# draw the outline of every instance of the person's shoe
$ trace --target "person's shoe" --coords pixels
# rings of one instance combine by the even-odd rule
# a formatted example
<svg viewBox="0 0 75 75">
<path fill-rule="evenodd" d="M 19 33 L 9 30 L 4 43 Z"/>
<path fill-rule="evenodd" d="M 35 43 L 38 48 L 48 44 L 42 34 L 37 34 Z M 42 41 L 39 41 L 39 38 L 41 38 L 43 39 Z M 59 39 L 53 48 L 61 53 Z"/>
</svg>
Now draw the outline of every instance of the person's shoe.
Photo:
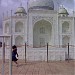
<svg viewBox="0 0 75 75">
<path fill-rule="evenodd" d="M 18 67 L 18 64 L 15 66 Z"/>
</svg>

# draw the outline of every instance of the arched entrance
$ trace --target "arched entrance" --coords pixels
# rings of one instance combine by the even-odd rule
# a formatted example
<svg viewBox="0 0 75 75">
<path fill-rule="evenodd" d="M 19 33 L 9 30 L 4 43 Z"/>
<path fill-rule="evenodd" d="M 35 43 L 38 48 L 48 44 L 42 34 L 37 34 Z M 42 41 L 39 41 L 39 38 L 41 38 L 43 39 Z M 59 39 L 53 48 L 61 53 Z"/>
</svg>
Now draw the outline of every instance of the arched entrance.
<svg viewBox="0 0 75 75">
<path fill-rule="evenodd" d="M 45 20 L 41 20 L 37 22 L 36 22 L 33 29 L 33 47 L 40 47 L 44 46 L 48 43 L 51 44 L 51 40 L 52 32 L 52 28 L 51 23 Z"/>
</svg>

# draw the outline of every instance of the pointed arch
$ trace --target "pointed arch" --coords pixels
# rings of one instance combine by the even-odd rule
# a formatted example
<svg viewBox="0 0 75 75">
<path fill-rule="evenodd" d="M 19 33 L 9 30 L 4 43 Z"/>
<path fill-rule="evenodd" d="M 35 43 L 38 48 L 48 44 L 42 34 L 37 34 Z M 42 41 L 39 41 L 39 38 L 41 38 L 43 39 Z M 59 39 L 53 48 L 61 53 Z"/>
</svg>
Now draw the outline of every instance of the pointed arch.
<svg viewBox="0 0 75 75">
<path fill-rule="evenodd" d="M 47 43 L 51 44 L 51 40 L 52 32 L 52 27 L 51 23 L 43 19 L 39 21 L 38 21 L 34 24 L 33 33 L 33 47 L 41 47 L 46 45 L 46 43 Z"/>
<path fill-rule="evenodd" d="M 62 33 L 67 33 L 68 32 L 70 27 L 69 28 L 69 24 L 66 20 L 62 25 Z"/>
<path fill-rule="evenodd" d="M 17 36 L 15 39 L 15 45 L 19 46 L 23 45 L 23 37 L 21 36 Z"/>
<path fill-rule="evenodd" d="M 9 23 L 6 23 L 5 26 L 5 33 L 9 33 Z"/>
<path fill-rule="evenodd" d="M 5 43 L 7 46 L 10 45 L 10 38 L 6 37 L 8 38 L 5 38 Z"/>
<path fill-rule="evenodd" d="M 63 47 L 67 47 L 68 43 L 70 43 L 70 37 L 68 36 L 64 36 L 62 39 L 62 43 Z"/>
<path fill-rule="evenodd" d="M 15 27 L 15 32 L 23 32 L 24 27 L 23 29 L 23 23 L 21 21 L 17 21 L 19 22 L 16 22 Z"/>
</svg>

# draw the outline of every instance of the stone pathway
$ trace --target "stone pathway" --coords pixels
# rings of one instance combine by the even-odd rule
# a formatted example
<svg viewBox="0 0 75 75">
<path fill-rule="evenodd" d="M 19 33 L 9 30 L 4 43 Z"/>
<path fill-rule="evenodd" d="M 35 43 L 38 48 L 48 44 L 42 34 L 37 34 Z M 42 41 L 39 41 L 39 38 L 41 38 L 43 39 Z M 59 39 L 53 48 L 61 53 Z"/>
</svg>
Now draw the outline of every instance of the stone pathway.
<svg viewBox="0 0 75 75">
<path fill-rule="evenodd" d="M 18 61 L 19 65 L 17 68 L 15 63 L 13 63 L 12 70 L 12 75 L 75 75 L 75 68 L 74 70 L 75 66 L 75 61 L 74 60 L 70 60 L 69 64 L 68 61 L 54 61 L 56 62 L 52 61 L 48 62 L 48 63 L 44 61 L 42 62 L 34 62 L 36 61 L 32 62 L 28 62 L 26 63 L 22 60 L 20 60 Z M 9 75 L 9 63 L 6 59 L 5 64 L 5 75 Z M 2 63 L 1 62 L 3 61 L 0 60 L 0 75 L 1 75 L 2 68 L 1 67 L 2 67 Z"/>
</svg>

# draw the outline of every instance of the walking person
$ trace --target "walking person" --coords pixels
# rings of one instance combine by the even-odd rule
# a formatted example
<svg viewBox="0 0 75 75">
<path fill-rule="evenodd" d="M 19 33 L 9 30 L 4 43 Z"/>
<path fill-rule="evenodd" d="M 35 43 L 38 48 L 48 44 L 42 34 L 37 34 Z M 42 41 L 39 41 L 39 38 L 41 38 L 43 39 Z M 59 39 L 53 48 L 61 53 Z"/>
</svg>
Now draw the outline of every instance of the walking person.
<svg viewBox="0 0 75 75">
<path fill-rule="evenodd" d="M 17 57 L 18 57 L 17 48 L 15 45 L 14 46 L 12 46 L 13 51 L 12 51 L 12 61 L 14 61 L 16 64 L 18 68 L 18 63 L 17 63 L 17 60 L 18 60 Z M 17 56 L 17 57 L 16 56 Z"/>
</svg>

